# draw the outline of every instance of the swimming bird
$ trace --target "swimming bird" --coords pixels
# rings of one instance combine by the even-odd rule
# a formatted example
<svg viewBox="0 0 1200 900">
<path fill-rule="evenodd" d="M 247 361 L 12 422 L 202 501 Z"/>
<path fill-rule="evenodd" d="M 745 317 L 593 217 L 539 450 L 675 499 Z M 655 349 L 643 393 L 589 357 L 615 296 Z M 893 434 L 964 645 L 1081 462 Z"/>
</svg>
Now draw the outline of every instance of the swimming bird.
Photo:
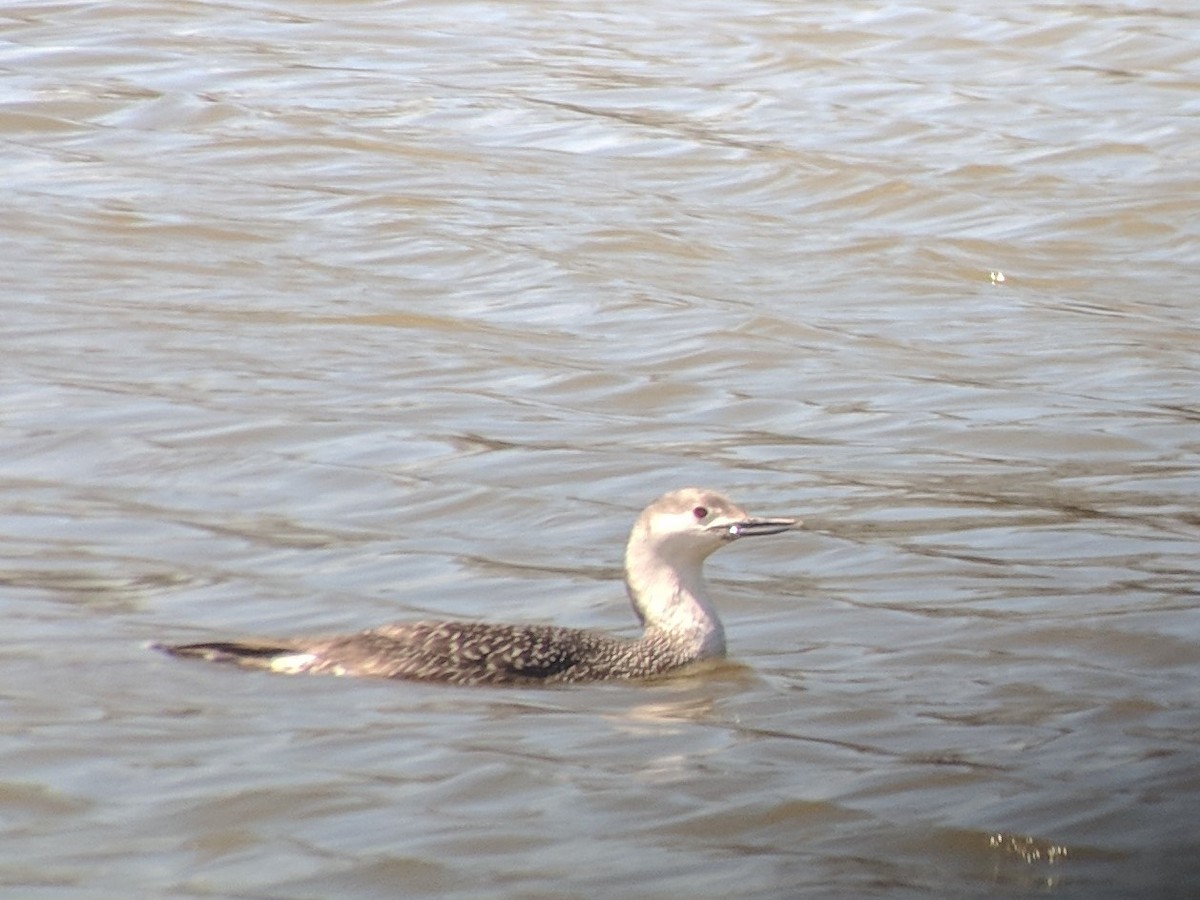
<svg viewBox="0 0 1200 900">
<path fill-rule="evenodd" d="M 711 602 L 702 569 L 704 560 L 722 546 L 744 537 L 777 534 L 800 524 L 793 518 L 753 518 L 723 495 L 709 489 L 687 488 L 666 493 L 643 510 L 631 530 L 624 554 L 626 588 L 644 632 L 638 639 L 626 638 L 594 630 L 542 624 L 495 624 L 479 621 L 425 621 L 389 624 L 352 634 L 267 640 L 221 641 L 156 647 L 174 656 L 198 658 L 279 672 L 369 676 L 460 684 L 554 684 L 653 677 L 701 660 L 724 657 L 726 648 L 723 626 Z"/>
</svg>

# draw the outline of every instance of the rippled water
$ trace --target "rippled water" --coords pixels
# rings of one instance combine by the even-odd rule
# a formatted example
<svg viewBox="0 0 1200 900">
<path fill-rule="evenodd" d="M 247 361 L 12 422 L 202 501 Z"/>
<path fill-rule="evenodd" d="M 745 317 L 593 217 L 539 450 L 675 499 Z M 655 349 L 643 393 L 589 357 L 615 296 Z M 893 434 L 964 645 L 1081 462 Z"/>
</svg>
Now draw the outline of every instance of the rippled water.
<svg viewBox="0 0 1200 900">
<path fill-rule="evenodd" d="M 0 246 L 4 377 L 0 382 L 0 612 L 0 886 L 18 897 L 752 896 L 761 897 L 1192 896 L 1200 879 L 1199 561 L 1200 16 L 1190 3 L 829 4 L 387 3 L 234 3 L 9 3 L 0 25 Z M 692 482 L 726 489 L 756 513 L 804 515 L 808 529 L 728 549 L 709 564 L 731 645 L 730 666 L 655 685 L 485 691 L 386 682 L 270 677 L 159 658 L 147 641 L 344 629 L 428 614 L 633 629 L 619 583 L 620 545 L 637 509 L 664 490 Z"/>
</svg>

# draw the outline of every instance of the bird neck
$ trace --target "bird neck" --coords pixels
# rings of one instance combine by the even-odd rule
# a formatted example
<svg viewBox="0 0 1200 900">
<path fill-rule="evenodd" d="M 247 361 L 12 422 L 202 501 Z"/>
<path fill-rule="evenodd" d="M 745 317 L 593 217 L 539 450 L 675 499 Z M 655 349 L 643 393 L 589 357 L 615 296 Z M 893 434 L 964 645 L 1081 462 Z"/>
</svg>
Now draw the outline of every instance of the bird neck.
<svg viewBox="0 0 1200 900">
<path fill-rule="evenodd" d="M 702 570 L 703 557 L 683 556 L 675 559 L 665 558 L 658 548 L 631 541 L 626 551 L 626 584 L 635 612 L 644 625 L 646 638 L 658 634 L 697 658 L 723 656 L 725 652 L 725 638 L 722 624 L 711 602 Z"/>
</svg>

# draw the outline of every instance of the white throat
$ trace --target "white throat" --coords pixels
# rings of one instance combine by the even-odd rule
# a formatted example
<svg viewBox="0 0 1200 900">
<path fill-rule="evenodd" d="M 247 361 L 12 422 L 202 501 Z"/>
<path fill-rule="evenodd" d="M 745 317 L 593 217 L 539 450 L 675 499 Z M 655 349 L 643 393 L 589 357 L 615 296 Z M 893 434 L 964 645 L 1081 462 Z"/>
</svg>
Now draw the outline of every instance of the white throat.
<svg viewBox="0 0 1200 900">
<path fill-rule="evenodd" d="M 672 553 L 648 540 L 636 540 L 636 533 L 631 539 L 626 551 L 626 584 L 635 611 L 649 633 L 652 629 L 669 638 L 672 643 L 688 647 L 699 657 L 723 656 L 725 652 L 725 636 L 722 624 L 712 604 L 702 570 L 703 562 L 708 553 L 693 547 Z"/>
</svg>

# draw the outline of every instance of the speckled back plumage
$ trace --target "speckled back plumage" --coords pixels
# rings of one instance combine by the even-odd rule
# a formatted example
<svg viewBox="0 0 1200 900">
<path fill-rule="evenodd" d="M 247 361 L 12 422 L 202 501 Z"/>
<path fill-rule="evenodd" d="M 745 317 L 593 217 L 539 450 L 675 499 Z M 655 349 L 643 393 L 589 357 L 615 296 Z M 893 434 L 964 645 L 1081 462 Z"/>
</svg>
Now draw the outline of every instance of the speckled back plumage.
<svg viewBox="0 0 1200 900">
<path fill-rule="evenodd" d="M 645 628 L 641 638 L 627 639 L 592 630 L 538 624 L 516 625 L 468 621 L 430 621 L 390 624 L 354 634 L 269 641 L 250 640 L 159 646 L 168 653 L 278 672 L 370 676 L 468 685 L 551 684 L 652 677 L 696 661 L 725 654 L 724 631 L 708 600 L 701 569 L 703 559 L 724 543 L 747 535 L 777 533 L 795 525 L 792 519 L 753 519 L 717 492 L 686 488 L 664 495 L 644 510 L 634 526 L 626 551 L 626 581 L 634 607 Z"/>
<path fill-rule="evenodd" d="M 636 640 L 624 639 L 595 631 L 547 625 L 512 625 L 465 621 L 403 623 L 383 626 L 349 638 L 335 638 L 311 648 L 319 655 L 338 662 L 315 665 L 310 671 L 335 671 L 344 665 L 358 674 L 462 684 L 558 683 L 620 678 L 646 678 L 686 663 L 687 653 L 672 647 L 669 637 L 655 631 Z"/>
</svg>

